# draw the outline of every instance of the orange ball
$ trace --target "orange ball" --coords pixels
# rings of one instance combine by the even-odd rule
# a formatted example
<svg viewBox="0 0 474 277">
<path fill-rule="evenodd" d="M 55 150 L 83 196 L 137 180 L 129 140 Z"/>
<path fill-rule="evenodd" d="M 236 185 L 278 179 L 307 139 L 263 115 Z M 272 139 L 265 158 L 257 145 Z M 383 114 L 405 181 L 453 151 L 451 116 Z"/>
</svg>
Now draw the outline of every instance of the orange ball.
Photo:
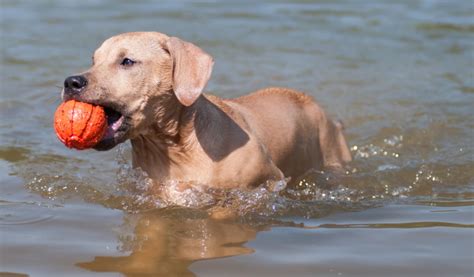
<svg viewBox="0 0 474 277">
<path fill-rule="evenodd" d="M 105 134 L 107 127 L 106 115 L 103 107 L 73 100 L 62 103 L 56 110 L 54 118 L 54 127 L 56 134 L 60 141 L 64 143 L 67 147 L 81 150 L 93 147 L 95 145 L 102 139 Z"/>
</svg>

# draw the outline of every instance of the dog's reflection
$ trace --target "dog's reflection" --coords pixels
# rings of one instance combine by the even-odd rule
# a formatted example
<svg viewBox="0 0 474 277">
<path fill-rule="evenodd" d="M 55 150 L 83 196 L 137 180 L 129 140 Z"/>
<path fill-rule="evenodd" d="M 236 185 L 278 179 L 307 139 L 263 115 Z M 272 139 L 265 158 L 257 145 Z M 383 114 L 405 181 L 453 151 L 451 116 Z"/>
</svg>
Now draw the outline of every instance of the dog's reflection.
<svg viewBox="0 0 474 277">
<path fill-rule="evenodd" d="M 127 215 L 125 219 L 126 223 L 135 226 L 131 236 L 121 236 L 120 240 L 123 250 L 132 252 L 127 256 L 111 257 L 96 256 L 94 261 L 78 263 L 79 267 L 98 272 L 119 272 L 127 276 L 195 276 L 188 268 L 193 261 L 253 253 L 253 249 L 243 246 L 247 241 L 255 239 L 257 233 L 268 228 L 261 225 L 257 226 L 229 221 L 217 221 L 195 211 L 177 210 L 167 211 L 156 211 L 133 215 Z"/>
</svg>

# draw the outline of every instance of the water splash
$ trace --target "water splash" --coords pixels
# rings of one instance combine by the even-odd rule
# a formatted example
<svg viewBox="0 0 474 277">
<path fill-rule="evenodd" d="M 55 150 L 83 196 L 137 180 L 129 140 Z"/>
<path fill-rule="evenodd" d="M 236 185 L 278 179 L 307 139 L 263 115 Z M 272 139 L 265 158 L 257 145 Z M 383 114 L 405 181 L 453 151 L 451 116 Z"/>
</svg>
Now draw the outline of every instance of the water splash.
<svg viewBox="0 0 474 277">
<path fill-rule="evenodd" d="M 244 189 L 240 188 L 228 189 L 211 188 L 201 184 L 188 184 L 184 187 L 177 181 L 169 181 L 162 184 L 156 184 L 139 168 L 134 168 L 130 165 L 127 155 L 128 148 L 120 147 L 116 158 L 119 168 L 117 175 L 117 182 L 119 187 L 128 192 L 128 201 L 121 207 L 130 212 L 135 212 L 147 209 L 160 209 L 178 207 L 206 210 L 211 212 L 217 208 L 231 210 L 241 216 L 287 216 L 297 214 L 306 217 L 318 216 L 329 207 L 338 206 L 342 209 L 349 209 L 360 208 L 358 201 L 365 199 L 358 190 L 338 183 L 338 178 L 335 174 L 318 171 L 310 172 L 294 186 L 288 187 L 287 180 L 267 182 L 254 189 Z"/>
<path fill-rule="evenodd" d="M 350 150 L 354 153 L 354 158 L 368 158 L 376 156 L 386 156 L 390 157 L 399 158 L 400 154 L 399 152 L 403 145 L 403 135 L 395 135 L 388 138 L 383 138 L 383 145 L 379 146 L 375 145 L 372 143 L 366 145 L 358 146 L 356 145 L 352 146 Z"/>
<path fill-rule="evenodd" d="M 100 167 L 89 165 L 90 161 L 75 160 L 71 161 L 59 156 L 37 155 L 21 163 L 19 171 L 26 180 L 28 189 L 51 201 L 62 202 L 79 199 L 132 213 L 142 212 L 149 209 L 165 209 L 181 207 L 209 212 L 217 208 L 229 209 L 241 216 L 256 216 L 279 217 L 293 216 L 318 217 L 330 212 L 345 210 L 354 210 L 379 205 L 388 201 L 434 201 L 448 194 L 445 184 L 455 187 L 459 183 L 458 188 L 454 188 L 454 194 L 460 193 L 460 188 L 466 191 L 461 194 L 469 197 L 472 193 L 472 186 L 466 186 L 474 181 L 467 172 L 472 172 L 472 164 L 449 165 L 421 160 L 403 159 L 407 151 L 404 146 L 405 134 L 397 134 L 378 138 L 371 142 L 350 147 L 355 159 L 344 175 L 321 171 L 311 171 L 289 185 L 286 181 L 268 182 L 254 189 L 217 189 L 194 183 L 184 187 L 177 181 L 169 181 L 164 184 L 155 184 L 141 168 L 133 168 L 130 162 L 130 146 L 124 143 L 118 147 L 113 162 L 109 167 L 99 171 Z M 88 168 L 86 172 L 80 172 L 81 168 Z M 117 168 L 115 173 L 109 168 Z"/>
</svg>

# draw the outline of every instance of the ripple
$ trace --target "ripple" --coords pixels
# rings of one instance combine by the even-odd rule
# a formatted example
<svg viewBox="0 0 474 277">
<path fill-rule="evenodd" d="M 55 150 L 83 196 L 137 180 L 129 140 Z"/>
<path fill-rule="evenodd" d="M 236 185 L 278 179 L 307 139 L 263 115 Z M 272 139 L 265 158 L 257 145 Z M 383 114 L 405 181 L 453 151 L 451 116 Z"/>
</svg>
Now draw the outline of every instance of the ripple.
<svg viewBox="0 0 474 277">
<path fill-rule="evenodd" d="M 24 59 L 12 57 L 11 56 L 7 56 L 6 58 L 5 56 L 4 63 L 7 65 L 17 65 L 32 66 L 36 64 L 36 62 L 31 60 Z"/>
<path fill-rule="evenodd" d="M 374 229 L 396 229 L 419 228 L 427 228 L 440 227 L 463 228 L 474 228 L 474 224 L 464 224 L 444 222 L 409 222 L 407 223 L 383 223 L 361 224 L 323 224 L 318 226 L 317 228 L 329 228 L 334 229 L 332 228 L 342 229 L 353 228 Z"/>
<path fill-rule="evenodd" d="M 445 201 L 440 200 L 436 201 L 437 200 L 433 201 L 419 200 L 421 201 L 417 201 L 416 203 L 424 205 L 432 206 L 445 207 L 455 207 L 470 206 L 474 206 L 474 201 L 472 200 L 467 200 L 449 201 L 445 200 Z M 442 210 L 445 211 L 447 210 Z"/>
<path fill-rule="evenodd" d="M 21 161 L 27 159 L 28 155 L 29 155 L 30 151 L 28 148 L 22 147 L 0 147 L 0 158 L 9 162 L 16 162 Z"/>
<path fill-rule="evenodd" d="M 443 23 L 419 23 L 421 24 L 417 24 L 417 28 L 421 30 L 430 31 L 442 31 L 461 32 L 470 33 L 474 32 L 474 25 L 469 24 L 465 24 Z"/>
<path fill-rule="evenodd" d="M 0 200 L 0 206 L 1 210 L 0 215 L 0 225 L 19 225 L 36 224 L 51 221 L 54 217 L 54 215 L 48 214 L 47 209 L 36 203 L 14 202 L 4 201 Z"/>
</svg>

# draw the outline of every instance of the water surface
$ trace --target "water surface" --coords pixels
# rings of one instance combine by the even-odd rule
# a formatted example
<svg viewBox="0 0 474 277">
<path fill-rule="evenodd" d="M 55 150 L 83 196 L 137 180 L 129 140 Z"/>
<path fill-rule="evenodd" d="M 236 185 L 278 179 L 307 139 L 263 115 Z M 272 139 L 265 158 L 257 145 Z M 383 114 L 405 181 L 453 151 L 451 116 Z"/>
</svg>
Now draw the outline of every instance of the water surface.
<svg viewBox="0 0 474 277">
<path fill-rule="evenodd" d="M 155 3 L 150 1 L 9 1 L 0 1 L 0 59 L 0 268 L 1 276 L 15 273 L 33 276 L 386 276 L 472 276 L 474 252 L 474 151 L 473 147 L 474 89 L 474 6 L 472 1 L 294 1 L 287 3 L 280 1 L 175 1 Z M 342 178 L 317 171 L 304 176 L 296 189 L 277 191 L 263 187 L 251 192 L 237 191 L 227 192 L 241 216 L 236 220 L 216 221 L 208 218 L 203 207 L 211 201 L 207 192 L 191 191 L 179 196 L 181 203 L 166 203 L 143 192 L 150 183 L 141 172 L 131 169 L 129 161 L 129 144 L 105 153 L 67 150 L 56 138 L 52 128 L 52 113 L 60 102 L 59 94 L 64 78 L 89 67 L 93 50 L 105 39 L 114 34 L 137 30 L 163 32 L 195 43 L 214 56 L 216 63 L 207 91 L 223 97 L 235 97 L 266 86 L 283 86 L 295 88 L 314 96 L 332 116 L 344 120 L 354 162 Z"/>
</svg>

